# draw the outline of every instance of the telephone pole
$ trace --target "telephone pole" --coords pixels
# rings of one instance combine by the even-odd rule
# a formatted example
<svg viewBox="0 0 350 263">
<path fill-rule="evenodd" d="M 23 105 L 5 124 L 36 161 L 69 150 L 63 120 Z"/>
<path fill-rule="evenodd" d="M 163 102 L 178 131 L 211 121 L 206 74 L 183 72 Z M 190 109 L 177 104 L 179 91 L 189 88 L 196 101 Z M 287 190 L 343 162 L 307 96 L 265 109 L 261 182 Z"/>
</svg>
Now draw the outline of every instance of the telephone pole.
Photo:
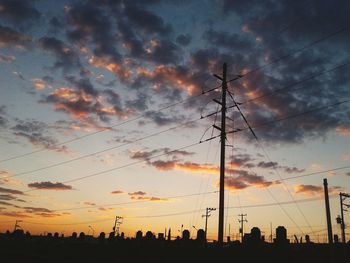
<svg viewBox="0 0 350 263">
<path fill-rule="evenodd" d="M 207 240 L 207 228 L 208 218 L 209 218 L 211 214 L 210 213 L 211 211 L 215 211 L 217 209 L 215 208 L 206 208 L 206 212 L 204 216 L 203 214 L 202 217 L 205 217 L 205 240 Z"/>
<path fill-rule="evenodd" d="M 241 237 L 241 243 L 243 243 L 244 229 L 244 222 L 248 222 L 247 219 L 244 218 L 248 215 L 246 214 L 239 214 L 241 215 L 237 215 L 241 218 L 237 221 L 239 221 L 239 223 L 241 223 L 240 231 Z"/>
<path fill-rule="evenodd" d="M 341 229 L 342 239 L 342 243 L 346 243 L 345 225 L 344 218 L 344 211 L 348 211 L 343 207 L 349 208 L 350 206 L 350 205 L 344 203 L 344 200 L 345 202 L 346 198 L 350 198 L 350 195 L 345 193 L 340 193 L 340 199 L 341 217 Z"/>
<path fill-rule="evenodd" d="M 116 216 L 115 221 L 115 222 L 113 229 L 115 235 L 116 233 L 118 237 L 119 234 L 120 226 L 123 222 L 123 217 L 119 216 Z"/>
<path fill-rule="evenodd" d="M 326 178 L 325 177 L 323 181 L 324 187 L 324 196 L 325 200 L 326 214 L 327 222 L 328 238 L 328 242 L 329 244 L 333 244 L 333 240 L 332 225 L 331 220 L 330 207 L 329 202 L 328 187 L 328 183 Z"/>
<path fill-rule="evenodd" d="M 226 77 L 227 75 L 227 64 L 223 62 L 223 72 L 222 77 L 215 74 L 212 74 L 222 82 L 221 88 L 222 86 L 221 102 L 215 99 L 212 100 L 221 106 L 221 127 L 213 125 L 214 128 L 220 131 L 221 152 L 220 157 L 220 169 L 219 192 L 219 209 L 218 232 L 218 245 L 221 246 L 223 245 L 224 235 L 224 194 L 225 188 L 224 190 L 225 184 L 225 153 L 226 133 L 227 135 L 226 128 L 226 113 L 227 109 L 226 105 L 227 83 L 238 79 L 242 77 L 241 75 L 238 75 L 234 78 L 228 81 Z M 210 90 L 211 92 L 217 88 Z"/>
</svg>

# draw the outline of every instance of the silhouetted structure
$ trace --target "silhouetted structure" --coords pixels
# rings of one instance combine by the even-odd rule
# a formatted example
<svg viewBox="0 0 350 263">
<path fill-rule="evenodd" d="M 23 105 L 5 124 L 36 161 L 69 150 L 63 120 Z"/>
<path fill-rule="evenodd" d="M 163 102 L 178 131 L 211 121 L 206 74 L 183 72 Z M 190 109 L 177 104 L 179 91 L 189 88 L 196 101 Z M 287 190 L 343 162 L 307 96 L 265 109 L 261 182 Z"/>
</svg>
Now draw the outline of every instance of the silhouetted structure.
<svg viewBox="0 0 350 263">
<path fill-rule="evenodd" d="M 288 244 L 290 242 L 288 238 L 287 240 L 287 232 L 286 228 L 282 226 L 278 226 L 276 229 L 276 238 L 274 240 L 275 243 L 278 244 Z"/>
<path fill-rule="evenodd" d="M 190 234 L 189 230 L 185 229 L 184 231 L 183 229 L 182 236 L 182 240 L 189 240 L 190 238 Z"/>
</svg>

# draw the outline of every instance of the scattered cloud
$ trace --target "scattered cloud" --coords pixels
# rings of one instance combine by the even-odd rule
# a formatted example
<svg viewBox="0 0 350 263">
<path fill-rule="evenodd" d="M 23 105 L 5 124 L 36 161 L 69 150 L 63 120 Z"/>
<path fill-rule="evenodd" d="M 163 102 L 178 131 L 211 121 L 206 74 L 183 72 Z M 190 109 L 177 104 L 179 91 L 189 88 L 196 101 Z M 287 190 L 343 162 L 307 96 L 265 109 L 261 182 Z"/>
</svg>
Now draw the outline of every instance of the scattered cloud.
<svg viewBox="0 0 350 263">
<path fill-rule="evenodd" d="M 341 125 L 343 126 L 338 126 L 336 129 L 336 133 L 341 136 L 350 137 L 350 125 Z"/>
<path fill-rule="evenodd" d="M 114 190 L 116 191 L 112 191 L 111 194 L 115 195 L 122 194 L 125 192 L 121 190 Z M 130 194 L 129 193 L 129 195 L 130 195 Z"/>
<path fill-rule="evenodd" d="M 57 182 L 55 183 L 47 181 L 43 182 L 38 182 L 30 183 L 29 182 L 28 187 L 37 189 L 50 190 L 73 190 L 73 188 L 72 186 Z"/>
<path fill-rule="evenodd" d="M 24 192 L 19 190 L 12 189 L 1 187 L 0 188 L 0 193 L 10 194 L 17 195 L 24 195 Z"/>
<path fill-rule="evenodd" d="M 4 62 L 7 63 L 11 63 L 15 61 L 16 60 L 15 56 L 10 55 L 6 55 L 0 54 L 0 63 Z"/>
<path fill-rule="evenodd" d="M 307 185 L 301 184 L 295 186 L 295 193 L 300 193 L 311 196 L 319 195 L 323 195 L 324 190 L 323 186 L 311 185 Z M 328 190 L 330 195 L 334 195 L 339 194 L 339 193 L 343 188 L 339 186 L 335 186 L 333 187 L 328 187 Z"/>
<path fill-rule="evenodd" d="M 18 49 L 22 49 L 29 48 L 30 45 L 32 40 L 30 36 L 25 35 L 15 30 L 5 26 L 0 26 L 0 48 L 5 48 L 14 47 Z"/>
</svg>

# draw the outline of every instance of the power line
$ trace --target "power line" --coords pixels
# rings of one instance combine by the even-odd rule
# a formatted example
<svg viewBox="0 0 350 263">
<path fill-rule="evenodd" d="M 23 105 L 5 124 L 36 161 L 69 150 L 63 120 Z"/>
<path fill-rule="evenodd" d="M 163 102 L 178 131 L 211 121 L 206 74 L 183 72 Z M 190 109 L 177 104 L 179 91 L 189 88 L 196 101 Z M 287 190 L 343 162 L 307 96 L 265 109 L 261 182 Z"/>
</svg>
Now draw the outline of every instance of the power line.
<svg viewBox="0 0 350 263">
<path fill-rule="evenodd" d="M 350 62 L 348 62 L 336 66 L 332 68 L 319 72 L 313 75 L 300 80 L 286 85 L 286 86 L 271 91 L 255 97 L 242 102 L 240 103 L 242 104 L 249 103 L 249 102 L 257 100 L 274 94 L 291 88 L 300 84 L 316 78 L 327 73 L 329 73 L 333 71 L 335 71 L 343 67 L 350 65 Z M 308 87 L 300 87 L 303 88 L 307 88 L 311 86 L 306 86 Z M 298 89 L 294 89 L 292 90 L 296 90 Z"/>
<path fill-rule="evenodd" d="M 294 118 L 311 113 L 317 111 L 325 109 L 331 107 L 338 106 L 345 103 L 348 103 L 350 100 L 343 100 L 345 101 L 340 101 L 335 103 L 326 105 L 319 107 L 311 109 L 310 110 L 295 114 L 286 116 L 284 117 L 275 119 L 264 123 L 258 124 L 251 126 L 253 128 L 258 128 L 262 127 L 275 123 L 286 120 Z M 233 133 L 240 132 L 245 130 L 249 130 L 249 128 L 240 128 L 233 131 L 227 133 Z"/>
<path fill-rule="evenodd" d="M 68 211 L 77 210 L 88 209 L 94 207 L 104 207 L 115 206 L 131 204 L 136 204 L 140 203 L 149 202 L 149 200 L 137 200 L 139 201 L 134 201 L 118 203 L 106 204 L 96 204 L 87 206 L 79 207 L 75 207 L 62 209 L 54 210 L 55 212 Z M 219 191 L 212 191 L 210 192 L 195 193 L 191 194 L 181 195 L 165 197 L 161 198 L 166 200 L 171 199 L 182 198 L 186 197 L 190 197 L 200 195 L 206 195 L 216 193 Z"/>
<path fill-rule="evenodd" d="M 124 218 L 142 218 L 161 217 L 165 217 L 181 215 L 190 214 L 196 212 L 202 212 L 202 210 L 193 210 L 189 211 L 185 211 L 173 213 L 161 214 L 149 215 L 133 216 L 127 217 L 129 216 L 124 216 Z M 23 223 L 42 225 L 74 225 L 87 224 L 107 221 L 114 220 L 114 216 L 113 218 L 107 219 L 98 220 L 81 222 L 71 223 L 52 223 L 36 222 L 32 222 L 23 220 Z M 268 203 L 249 205 L 238 206 L 234 206 L 224 207 L 228 209 L 247 208 L 252 208 L 265 207 L 281 205 L 287 205 L 294 204 L 294 202 L 290 201 L 285 201 L 287 202 L 272 203 Z M 304 199 L 294 200 L 299 203 L 303 203 L 317 201 L 322 201 L 322 199 L 318 198 L 307 198 L 305 199 Z M 332 198 L 337 198 L 337 196 L 332 196 L 329 198 L 334 199 Z M 10 221 L 1 221 L 1 223 L 8 222 Z M 54 210 L 57 211 L 63 211 L 61 210 Z"/>
<path fill-rule="evenodd" d="M 198 121 L 202 119 L 201 117 L 201 119 L 197 119 L 189 121 L 179 125 L 163 130 L 143 137 L 136 139 L 132 141 L 128 142 L 115 146 L 111 147 L 98 151 L 84 155 L 68 160 L 60 162 L 55 163 L 50 165 L 27 171 L 26 171 L 5 177 L 3 177 L 3 179 L 20 176 L 33 173 L 44 170 L 52 168 L 66 164 L 83 159 L 84 158 L 93 156 L 122 147 L 128 145 L 133 144 L 140 141 L 159 135 L 166 132 L 174 130 L 187 125 Z"/>
<path fill-rule="evenodd" d="M 95 135 L 106 131 L 110 131 L 113 128 L 118 127 L 137 120 L 140 119 L 145 116 L 149 112 L 147 111 L 131 119 L 103 128 L 97 131 L 93 132 L 80 136 L 76 137 L 72 139 L 55 144 L 54 146 L 60 146 L 64 145 Z M 178 102 L 168 105 L 157 110 L 154 112 L 160 112 L 167 109 L 189 101 L 196 98 L 201 96 L 207 93 L 208 92 L 203 92 L 199 94 L 189 98 L 181 100 Z M 42 148 L 37 150 L 22 154 L 14 156 L 4 159 L 0 160 L 0 163 L 5 162 L 12 160 L 17 159 L 34 154 L 40 152 L 47 150 L 48 149 L 44 147 Z"/>
<path fill-rule="evenodd" d="M 252 126 L 252 128 L 257 128 L 272 124 L 273 123 L 301 116 L 315 111 L 324 109 L 330 107 L 337 106 L 341 104 L 349 102 L 350 100 L 345 100 L 347 101 L 338 102 L 309 110 L 304 112 L 293 115 L 288 116 L 265 123 L 259 124 L 255 126 Z M 64 183 L 69 183 L 82 180 L 87 178 L 96 176 L 102 174 L 128 167 L 133 165 L 145 162 L 145 160 L 140 160 L 110 169 L 105 170 L 85 176 L 70 180 L 63 182 Z M 196 143 L 179 148 L 165 153 L 150 157 L 149 159 L 152 159 L 170 154 L 175 151 L 192 147 L 201 143 L 209 141 L 212 139 L 219 137 L 220 135 L 212 137 L 208 140 L 201 141 L 198 143 Z M 229 132 L 227 132 L 227 134 L 232 133 L 243 131 L 248 129 L 250 128 L 242 128 Z M 27 191 L 27 192 L 31 191 L 40 190 L 41 189 L 32 189 Z M 13 177 L 17 175 L 14 175 L 10 176 L 4 178 Z M 44 168 L 40 169 L 44 171 Z"/>
<path fill-rule="evenodd" d="M 334 36 L 350 29 L 350 24 L 346 26 L 341 28 L 336 31 L 324 36 L 309 43 L 297 49 L 292 52 L 280 57 L 265 64 L 249 71 L 247 73 L 241 74 L 242 78 L 250 74 L 265 68 L 266 67 L 279 62 L 292 56 L 298 53 L 300 53 L 304 51 L 317 44 L 321 43 L 321 42 L 330 38 Z M 235 78 L 228 81 L 226 82 L 231 82 L 235 80 Z"/>
<path fill-rule="evenodd" d="M 200 142 L 196 143 L 195 143 L 178 148 L 164 153 L 149 157 L 147 160 L 141 160 L 129 163 L 124 165 L 109 169 L 98 172 L 88 175 L 69 180 L 62 182 L 63 183 L 70 183 L 74 182 L 93 177 L 103 174 L 118 170 L 135 165 L 141 163 L 146 162 L 152 159 L 168 155 L 173 153 L 177 151 L 186 149 L 200 144 Z M 38 190 L 43 190 L 41 189 L 32 189 L 24 192 L 30 192 Z"/>
</svg>

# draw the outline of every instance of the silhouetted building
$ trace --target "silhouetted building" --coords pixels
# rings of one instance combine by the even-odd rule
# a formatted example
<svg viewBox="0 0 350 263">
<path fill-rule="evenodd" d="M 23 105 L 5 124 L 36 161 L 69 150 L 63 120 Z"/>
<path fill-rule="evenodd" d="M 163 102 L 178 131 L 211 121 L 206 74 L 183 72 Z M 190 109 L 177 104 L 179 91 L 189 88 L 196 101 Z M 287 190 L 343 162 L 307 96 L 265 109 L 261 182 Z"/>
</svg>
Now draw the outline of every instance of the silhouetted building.
<svg viewBox="0 0 350 263">
<path fill-rule="evenodd" d="M 199 229 L 197 232 L 197 235 L 196 240 L 200 242 L 205 242 L 205 231 L 203 229 Z"/>
<path fill-rule="evenodd" d="M 154 236 L 152 232 L 151 231 L 147 231 L 145 237 L 145 239 L 150 240 L 154 239 Z"/>
<path fill-rule="evenodd" d="M 102 231 L 99 235 L 98 239 L 100 243 L 103 243 L 105 240 L 105 233 L 103 232 Z"/>
<path fill-rule="evenodd" d="M 243 241 L 243 243 L 247 244 L 254 245 L 258 244 L 262 242 L 261 236 L 261 232 L 259 228 L 257 227 L 253 227 L 250 233 L 246 233 L 244 236 Z"/>
<path fill-rule="evenodd" d="M 189 240 L 190 238 L 190 234 L 189 230 L 183 230 L 182 235 L 182 240 Z"/>
<path fill-rule="evenodd" d="M 85 239 L 85 233 L 83 232 L 82 231 L 79 235 L 79 239 L 80 241 L 84 241 Z"/>
<path fill-rule="evenodd" d="M 289 243 L 289 239 L 287 239 L 287 232 L 286 228 L 282 226 L 278 226 L 276 229 L 276 238 L 274 240 L 275 243 L 278 244 L 285 244 Z"/>
<path fill-rule="evenodd" d="M 72 239 L 77 239 L 77 233 L 75 232 L 73 232 L 71 238 Z"/>
<path fill-rule="evenodd" d="M 137 240 L 141 240 L 143 236 L 142 230 L 141 232 L 140 230 L 136 232 L 136 238 Z"/>
<path fill-rule="evenodd" d="M 164 233 L 158 233 L 158 235 L 157 239 L 160 240 L 164 240 Z"/>
</svg>

